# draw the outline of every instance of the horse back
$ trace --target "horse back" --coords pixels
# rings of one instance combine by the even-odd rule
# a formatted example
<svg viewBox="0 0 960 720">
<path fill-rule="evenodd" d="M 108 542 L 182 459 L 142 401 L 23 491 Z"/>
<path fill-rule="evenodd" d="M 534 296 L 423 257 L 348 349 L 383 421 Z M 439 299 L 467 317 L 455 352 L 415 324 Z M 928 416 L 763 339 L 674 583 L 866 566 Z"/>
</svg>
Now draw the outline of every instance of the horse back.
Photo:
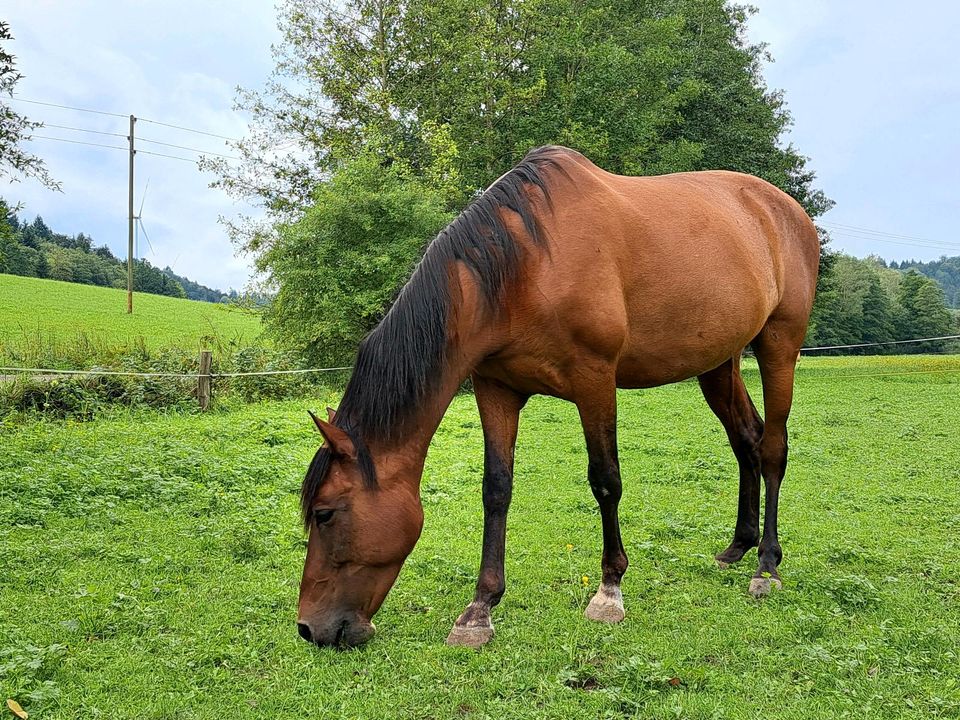
<svg viewBox="0 0 960 720">
<path fill-rule="evenodd" d="M 527 266 L 505 309 L 504 342 L 486 367 L 512 362 L 515 367 L 499 369 L 507 375 L 538 375 L 529 390 L 567 396 L 574 376 L 590 365 L 613 368 L 620 387 L 647 387 L 682 380 L 714 368 L 749 344 L 773 315 L 805 329 L 815 289 L 820 247 L 815 227 L 800 206 L 781 190 L 753 176 L 723 171 L 695 172 L 652 177 L 623 177 L 604 172 L 577 153 L 568 150 L 548 179 L 548 195 L 536 201 L 548 247 L 525 253 Z"/>
</svg>

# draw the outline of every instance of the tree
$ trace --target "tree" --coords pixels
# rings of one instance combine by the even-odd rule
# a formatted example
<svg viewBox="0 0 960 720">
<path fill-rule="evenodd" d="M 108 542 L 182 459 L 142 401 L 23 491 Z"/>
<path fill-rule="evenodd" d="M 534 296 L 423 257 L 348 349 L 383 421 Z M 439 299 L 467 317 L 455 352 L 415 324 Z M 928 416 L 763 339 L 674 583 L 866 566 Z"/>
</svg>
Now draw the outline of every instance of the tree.
<svg viewBox="0 0 960 720">
<path fill-rule="evenodd" d="M 446 127 L 457 150 L 456 168 L 464 184 L 458 206 L 517 162 L 534 145 L 569 143 L 610 171 L 637 174 L 708 168 L 738 169 L 764 177 L 796 196 L 814 217 L 829 207 L 829 201 L 813 187 L 805 158 L 779 140 L 791 121 L 780 94 L 767 92 L 759 68 L 764 49 L 745 40 L 746 11 L 719 0 L 675 0 L 657 3 L 608 3 L 597 0 L 503 0 L 494 4 L 467 0 L 354 0 L 342 4 L 321 0 L 287 0 L 279 8 L 284 41 L 276 50 L 276 71 L 264 91 L 242 91 L 237 103 L 254 116 L 250 135 L 236 146 L 244 160 L 238 167 L 211 160 L 206 165 L 219 173 L 218 184 L 234 194 L 261 202 L 276 220 L 294 220 L 309 204 L 313 188 L 336 169 L 338 159 L 353 157 L 375 134 L 384 140 L 383 149 L 419 172 L 436 161 L 423 141 L 425 126 Z M 241 243 L 256 252 L 259 227 L 233 227 Z"/>
<path fill-rule="evenodd" d="M 42 123 L 34 122 L 16 112 L 6 103 L 0 101 L 0 178 L 8 178 L 12 181 L 17 181 L 22 176 L 35 178 L 50 189 L 60 190 L 60 184 L 52 179 L 41 159 L 27 152 L 20 146 L 22 142 L 29 139 L 31 131 L 42 126 Z M 15 85 L 23 77 L 15 68 L 15 57 L 0 44 L 0 93 L 12 98 Z M 13 40 L 9 24 L 0 19 L 0 43 Z"/>
<path fill-rule="evenodd" d="M 452 217 L 444 211 L 442 194 L 415 177 L 410 168 L 397 160 L 385 168 L 378 153 L 366 151 L 337 170 L 328 182 L 318 186 L 313 205 L 299 221 L 279 228 L 279 239 L 257 259 L 257 268 L 266 273 L 277 293 L 267 315 L 271 329 L 279 338 L 306 350 L 308 357 L 341 363 L 351 360 L 358 339 L 378 321 L 391 294 L 408 276 L 428 240 Z"/>
<path fill-rule="evenodd" d="M 953 319 L 945 304 L 943 291 L 935 281 L 911 269 L 904 274 L 901 280 L 898 292 L 898 300 L 903 312 L 900 325 L 900 334 L 906 338 L 938 337 L 951 334 L 954 326 Z M 942 348 L 942 342 L 923 344 L 927 347 L 916 350 Z"/>
<path fill-rule="evenodd" d="M 286 0 L 279 8 L 284 41 L 276 51 L 276 72 L 262 92 L 242 91 L 237 102 L 253 116 L 250 134 L 234 147 L 243 159 L 239 166 L 212 159 L 205 164 L 219 175 L 216 184 L 233 194 L 259 203 L 268 211 L 265 223 L 241 222 L 228 228 L 242 249 L 252 253 L 267 276 L 279 281 L 271 266 L 274 244 L 288 242 L 283 229 L 296 225 L 331 178 L 359 156 L 375 149 L 383 165 L 397 163 L 426 186 L 438 188 L 438 172 L 444 173 L 444 207 L 456 211 L 535 146 L 559 142 L 580 150 L 607 170 L 631 175 L 711 168 L 739 169 L 765 178 L 794 195 L 814 217 L 829 208 L 831 202 L 815 187 L 804 157 L 780 140 L 791 121 L 781 95 L 766 90 L 759 68 L 765 49 L 746 40 L 747 11 L 722 0 L 672 0 L 611 3 L 601 0 L 503 0 L 485 4 L 472 0 Z"/>
</svg>

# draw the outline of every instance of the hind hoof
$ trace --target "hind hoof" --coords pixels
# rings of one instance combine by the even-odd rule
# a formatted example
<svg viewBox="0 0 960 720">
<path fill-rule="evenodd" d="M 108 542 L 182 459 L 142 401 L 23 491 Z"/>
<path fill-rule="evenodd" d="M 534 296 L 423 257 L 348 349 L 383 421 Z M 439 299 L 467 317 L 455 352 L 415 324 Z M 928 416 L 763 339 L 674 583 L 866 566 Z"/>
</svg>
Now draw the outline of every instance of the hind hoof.
<svg viewBox="0 0 960 720">
<path fill-rule="evenodd" d="M 755 577 L 750 580 L 749 593 L 755 598 L 759 599 L 770 594 L 772 588 L 782 589 L 782 581 L 776 577 Z"/>
<path fill-rule="evenodd" d="M 594 595 L 584 612 L 584 616 L 588 619 L 598 622 L 613 624 L 619 623 L 624 619 L 625 615 L 621 589 L 617 586 L 608 586 L 602 585 L 598 592 Z"/>
<path fill-rule="evenodd" d="M 450 632 L 446 640 L 446 645 L 464 647 L 479 648 L 488 643 L 492 638 L 494 634 L 494 629 L 492 624 L 485 626 L 467 626 L 463 627 L 455 625 Z"/>
<path fill-rule="evenodd" d="M 730 567 L 730 563 L 726 561 L 722 560 L 718 557 L 714 559 L 719 570 L 725 570 Z"/>
</svg>

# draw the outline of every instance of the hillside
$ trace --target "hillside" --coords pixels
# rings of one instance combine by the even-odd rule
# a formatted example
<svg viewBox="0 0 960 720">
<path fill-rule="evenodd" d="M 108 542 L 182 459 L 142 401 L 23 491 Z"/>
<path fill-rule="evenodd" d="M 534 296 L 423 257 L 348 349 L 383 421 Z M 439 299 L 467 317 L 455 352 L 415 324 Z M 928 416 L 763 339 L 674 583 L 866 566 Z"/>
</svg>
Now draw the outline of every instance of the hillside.
<svg viewBox="0 0 960 720">
<path fill-rule="evenodd" d="M 128 345 L 141 340 L 147 348 L 174 346 L 189 348 L 199 346 L 202 338 L 212 338 L 221 343 L 251 344 L 261 332 L 259 317 L 228 306 L 142 293 L 134 295 L 134 315 L 126 314 L 126 294 L 123 290 L 51 280 L 0 274 L 0 346 L 40 338 L 44 340 L 69 341 L 82 334 L 93 342 L 114 345 Z"/>
<path fill-rule="evenodd" d="M 0 273 L 116 288 L 125 288 L 127 283 L 127 265 L 125 260 L 115 257 L 106 245 L 95 247 L 92 238 L 82 232 L 72 235 L 53 231 L 38 215 L 31 223 L 20 220 L 0 197 Z M 175 274 L 168 268 L 162 271 L 143 258 L 135 258 L 134 263 L 134 291 L 214 302 L 219 302 L 228 295 Z"/>
</svg>

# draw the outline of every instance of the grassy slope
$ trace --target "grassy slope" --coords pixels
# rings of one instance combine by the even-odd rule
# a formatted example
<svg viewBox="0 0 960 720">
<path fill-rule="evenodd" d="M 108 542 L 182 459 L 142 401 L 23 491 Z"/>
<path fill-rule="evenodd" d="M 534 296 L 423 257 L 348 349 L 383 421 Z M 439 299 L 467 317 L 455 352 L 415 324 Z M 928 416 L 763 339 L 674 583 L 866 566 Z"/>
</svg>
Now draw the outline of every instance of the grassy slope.
<svg viewBox="0 0 960 720">
<path fill-rule="evenodd" d="M 52 339 L 67 343 L 82 333 L 93 342 L 110 345 L 129 344 L 142 338 L 147 347 L 177 346 L 186 348 L 198 346 L 202 337 L 213 337 L 224 343 L 234 340 L 250 342 L 260 333 L 260 323 L 257 317 L 220 305 L 141 293 L 134 295 L 134 314 L 126 314 L 126 291 L 58 281 L 0 274 L 0 343 L 31 342 L 38 336 L 46 343 Z"/>
<path fill-rule="evenodd" d="M 599 520 L 585 478 L 585 454 L 574 407 L 556 400 L 534 398 L 522 419 L 514 503 L 509 520 L 506 597 L 495 613 L 497 636 L 479 653 L 442 644 L 451 623 L 472 595 L 481 535 L 481 431 L 471 397 L 457 398 L 434 441 L 423 482 L 426 530 L 376 621 L 381 631 L 367 647 L 344 653 L 314 649 L 297 638 L 293 623 L 304 548 L 296 510 L 298 482 L 318 440 L 304 411 L 336 399 L 267 404 L 204 417 L 140 414 L 87 424 L 42 423 L 3 430 L 0 441 L 0 667 L 0 698 L 17 697 L 34 718 L 110 717 L 149 718 L 367 717 L 372 718 L 701 718 L 956 717 L 960 714 L 960 450 L 956 407 L 960 373 L 859 377 L 866 374 L 958 367 L 957 358 L 804 360 L 791 425 L 792 455 L 781 503 L 784 590 L 758 604 L 745 592 L 757 555 L 724 572 L 711 559 L 730 537 L 736 502 L 736 467 L 722 431 L 691 383 L 621 395 L 620 440 L 625 486 L 621 520 L 631 564 L 624 585 L 628 619 L 616 628 L 585 622 L 583 575 L 596 585 L 600 549 Z M 747 382 L 758 396 L 755 370 Z"/>
</svg>

